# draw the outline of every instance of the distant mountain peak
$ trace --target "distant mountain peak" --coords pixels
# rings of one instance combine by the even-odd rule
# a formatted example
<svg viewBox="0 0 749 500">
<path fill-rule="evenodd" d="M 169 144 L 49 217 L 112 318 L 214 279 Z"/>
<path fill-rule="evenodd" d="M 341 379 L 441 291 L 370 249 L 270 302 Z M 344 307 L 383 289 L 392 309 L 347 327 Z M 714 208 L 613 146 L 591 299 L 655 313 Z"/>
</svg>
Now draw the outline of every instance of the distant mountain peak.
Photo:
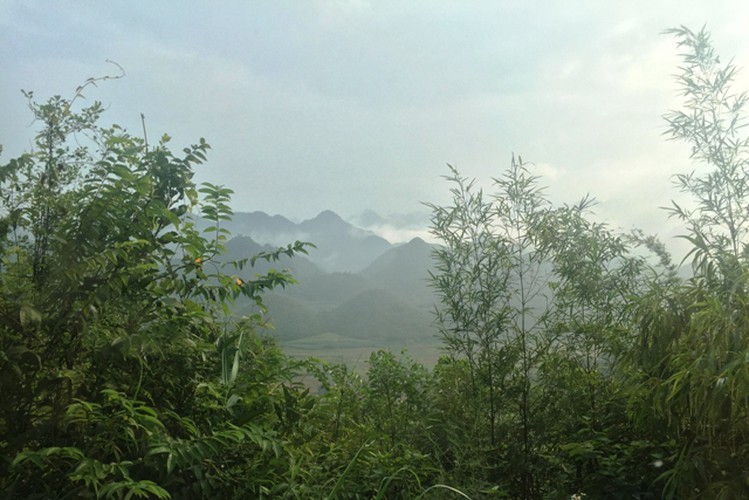
<svg viewBox="0 0 749 500">
<path fill-rule="evenodd" d="M 306 230 L 321 231 L 331 230 L 338 231 L 346 231 L 350 229 L 351 225 L 331 210 L 324 210 L 318 214 L 315 218 L 306 220 L 300 223 L 299 227 Z"/>
<path fill-rule="evenodd" d="M 314 218 L 305 220 L 298 224 L 280 215 L 269 215 L 264 211 L 244 212 L 236 212 L 232 220 L 222 225 L 234 235 L 251 237 L 252 241 L 260 245 L 270 245 L 274 247 L 284 246 L 295 240 L 312 242 L 317 247 L 309 249 L 308 259 L 326 271 L 357 272 L 365 268 L 393 246 L 387 240 L 371 231 L 359 228 L 344 220 L 332 210 L 323 210 Z M 199 218 L 201 227 L 208 227 L 211 222 Z M 239 240 L 235 243 L 245 242 L 249 244 L 248 240 Z"/>
<path fill-rule="evenodd" d="M 339 221 L 343 222 L 340 216 L 331 210 L 324 210 L 318 214 L 315 218 L 316 220 L 331 221 Z"/>
</svg>

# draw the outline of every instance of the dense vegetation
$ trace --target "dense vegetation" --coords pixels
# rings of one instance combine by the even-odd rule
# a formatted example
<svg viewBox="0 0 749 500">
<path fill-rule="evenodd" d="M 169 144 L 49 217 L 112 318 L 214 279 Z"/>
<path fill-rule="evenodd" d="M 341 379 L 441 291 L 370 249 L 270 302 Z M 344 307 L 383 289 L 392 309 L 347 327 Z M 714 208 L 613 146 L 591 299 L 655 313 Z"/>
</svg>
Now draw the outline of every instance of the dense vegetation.
<svg viewBox="0 0 749 500">
<path fill-rule="evenodd" d="M 365 378 L 348 366 L 288 359 L 264 329 L 263 292 L 294 283 L 290 275 L 273 269 L 257 274 L 253 264 L 306 251 L 301 242 L 231 263 L 221 258 L 227 236 L 222 224 L 230 217 L 228 188 L 192 183 L 193 168 L 203 162 L 209 147 L 203 140 L 175 155 L 166 135 L 155 145 L 116 126 L 100 127 L 101 104 L 79 107 L 84 85 L 71 100 L 57 96 L 40 105 L 27 93 L 31 110 L 41 127 L 33 151 L 0 166 L 0 487 L 7 498 L 484 498 L 564 498 L 583 493 L 592 498 L 745 498 L 749 494 L 749 250 L 745 242 L 749 225 L 749 139 L 740 136 L 745 96 L 729 90 L 735 67 L 720 64 L 705 32 L 673 31 L 685 53 L 680 81 L 686 100 L 684 109 L 667 114 L 671 138 L 687 141 L 704 171 L 676 177 L 678 188 L 692 198 L 693 207 L 673 204 L 670 213 L 685 225 L 692 273 L 683 278 L 660 242 L 639 232 L 620 234 L 589 218 L 590 200 L 554 207 L 519 156 L 487 195 L 453 169 L 449 177 L 454 197 L 451 206 L 433 206 L 433 232 L 441 241 L 432 280 L 441 300 L 436 314 L 446 353 L 431 371 L 402 354 L 379 351 L 371 356 Z M 258 313 L 235 318 L 230 304 L 241 296 L 255 301 Z M 214 224 L 198 231 L 189 214 L 198 214 Z M 320 389 L 312 395 L 302 382 L 313 377 Z"/>
</svg>

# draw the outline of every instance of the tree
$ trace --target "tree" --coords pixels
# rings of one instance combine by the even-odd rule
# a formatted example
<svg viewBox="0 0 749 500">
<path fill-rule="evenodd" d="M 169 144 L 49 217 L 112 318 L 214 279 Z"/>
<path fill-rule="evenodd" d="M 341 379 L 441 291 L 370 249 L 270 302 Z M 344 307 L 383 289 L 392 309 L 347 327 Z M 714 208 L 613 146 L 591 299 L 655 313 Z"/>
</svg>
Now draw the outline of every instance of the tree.
<svg viewBox="0 0 749 500">
<path fill-rule="evenodd" d="M 12 496 L 122 496 L 219 495 L 239 490 L 258 493 L 282 469 L 273 461 L 282 451 L 277 435 L 278 420 L 261 401 L 283 398 L 280 388 L 264 387 L 261 395 L 239 390 L 247 388 L 242 354 L 270 355 L 253 342 L 258 317 L 236 322 L 228 318 L 228 302 L 243 294 L 261 306 L 263 291 L 293 282 L 288 274 L 272 270 L 263 276 L 249 277 L 246 269 L 258 259 L 277 260 L 280 255 L 305 251 L 301 242 L 245 260 L 222 264 L 219 259 L 228 232 L 220 226 L 230 217 L 229 189 L 208 184 L 198 187 L 192 182 L 193 168 L 206 160 L 209 145 L 202 139 L 176 156 L 169 148 L 167 134 L 154 146 L 115 125 L 107 128 L 98 125 L 103 109 L 100 103 L 77 109 L 84 90 L 98 79 L 89 79 L 70 100 L 57 96 L 40 105 L 26 92 L 32 114 L 42 125 L 33 150 L 0 166 L 0 386 L 4 401 L 0 411 L 0 488 Z M 196 212 L 214 225 L 201 234 L 192 223 Z M 289 376 L 278 359 L 268 370 L 277 380 Z M 248 484 L 241 476 L 255 470 L 257 480 Z M 297 391 L 287 383 L 285 391 Z"/>
<path fill-rule="evenodd" d="M 667 256 L 652 236 L 617 234 L 588 218 L 593 201 L 587 197 L 576 205 L 553 208 L 526 165 L 513 158 L 508 171 L 493 182 L 497 192 L 488 198 L 454 170 L 448 179 L 453 183 L 453 204 L 448 207 L 433 206 L 432 231 L 444 244 L 435 251 L 436 270 L 431 279 L 442 300 L 436 317 L 451 360 L 444 359 L 438 366 L 440 375 L 450 375 L 447 386 L 456 385 L 451 379 L 463 371 L 469 378 L 470 430 L 464 418 L 457 426 L 445 426 L 453 436 L 445 440 L 474 448 L 461 456 L 480 456 L 477 480 L 501 485 L 514 496 L 528 499 L 578 490 L 603 474 L 636 470 L 628 454 L 604 450 L 612 440 L 624 438 L 625 404 L 616 364 L 619 357 L 632 346 L 634 325 L 628 301 L 646 285 L 650 250 L 663 261 L 664 270 L 655 276 L 672 276 Z M 622 483 L 600 481 L 595 490 L 604 496 L 622 489 Z M 597 456 L 616 456 L 605 465 Z M 631 491 L 640 492 L 640 483 L 636 482 Z"/>
<path fill-rule="evenodd" d="M 650 413 L 648 430 L 659 433 L 671 452 L 664 461 L 665 496 L 680 498 L 739 498 L 749 495 L 746 465 L 749 461 L 748 432 L 749 317 L 746 313 L 749 269 L 746 237 L 749 226 L 749 138 L 741 135 L 745 120 L 743 112 L 747 97 L 745 93 L 734 93 L 731 84 L 737 70 L 732 63 L 722 65 L 704 28 L 698 33 L 682 27 L 666 32 L 675 36 L 680 47 L 685 49 L 678 79 L 685 99 L 683 108 L 666 114 L 670 139 L 686 141 L 692 146 L 692 157 L 704 166 L 701 173 L 679 174 L 675 179 L 677 189 L 691 196 L 692 206 L 673 204 L 668 212 L 686 225 L 687 233 L 683 236 L 691 245 L 692 278 L 666 287 L 656 286 L 638 303 L 641 351 L 634 358 L 636 383 L 644 389 L 633 398 L 636 415 L 645 423 L 645 412 Z"/>
<path fill-rule="evenodd" d="M 536 449 L 534 430 L 533 374 L 542 355 L 548 348 L 548 338 L 543 334 L 550 296 L 546 287 L 548 269 L 538 244 L 542 222 L 551 207 L 537 184 L 537 178 L 531 175 L 521 160 L 513 157 L 510 167 L 502 177 L 494 180 L 498 192 L 487 202 L 482 191 L 473 191 L 473 185 L 452 169 L 453 205 L 446 208 L 432 205 L 432 233 L 445 243 L 435 251 L 436 271 L 432 276 L 434 285 L 441 297 L 442 307 L 437 310 L 438 323 L 449 353 L 467 359 L 470 370 L 472 391 L 477 405 L 473 410 L 478 415 L 487 414 L 489 457 L 501 458 L 505 467 L 515 467 L 510 474 L 500 473 L 497 466 L 487 479 L 495 481 L 504 476 L 516 477 L 515 494 L 528 498 L 537 494 L 532 462 Z M 519 427 L 519 436 L 508 442 L 509 427 Z"/>
</svg>

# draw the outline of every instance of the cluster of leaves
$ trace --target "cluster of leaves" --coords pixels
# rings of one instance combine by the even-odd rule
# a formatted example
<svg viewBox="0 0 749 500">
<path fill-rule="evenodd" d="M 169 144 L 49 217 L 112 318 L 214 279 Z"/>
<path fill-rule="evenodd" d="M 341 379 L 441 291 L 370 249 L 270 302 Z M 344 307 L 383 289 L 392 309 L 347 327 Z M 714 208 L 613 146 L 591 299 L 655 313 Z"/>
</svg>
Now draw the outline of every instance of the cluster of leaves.
<svg viewBox="0 0 749 500">
<path fill-rule="evenodd" d="M 175 155 L 168 147 L 168 135 L 152 146 L 119 127 L 104 128 L 97 124 L 103 109 L 99 102 L 76 111 L 83 87 L 71 100 L 57 96 L 40 105 L 27 93 L 31 110 L 42 126 L 33 151 L 0 166 L 0 391 L 3 395 L 0 418 L 0 488 L 11 497 L 101 497 L 238 496 L 241 490 L 254 495 L 272 486 L 285 469 L 281 433 L 284 428 L 274 410 L 290 393 L 301 398 L 302 390 L 291 382 L 292 367 L 273 344 L 255 332 L 263 313 L 239 320 L 228 316 L 231 301 L 242 295 L 262 306 L 263 291 L 293 282 L 290 275 L 275 270 L 263 275 L 250 275 L 252 260 L 222 263 L 220 257 L 228 233 L 221 225 L 232 215 L 228 205 L 231 190 L 208 184 L 198 187 L 192 181 L 194 167 L 205 161 L 209 145 L 203 140 Z M 285 254 L 305 251 L 305 244 L 300 243 L 255 257 L 271 261 Z M 194 213 L 214 223 L 202 233 L 193 224 Z M 258 481 L 246 482 L 255 470 Z"/>
</svg>

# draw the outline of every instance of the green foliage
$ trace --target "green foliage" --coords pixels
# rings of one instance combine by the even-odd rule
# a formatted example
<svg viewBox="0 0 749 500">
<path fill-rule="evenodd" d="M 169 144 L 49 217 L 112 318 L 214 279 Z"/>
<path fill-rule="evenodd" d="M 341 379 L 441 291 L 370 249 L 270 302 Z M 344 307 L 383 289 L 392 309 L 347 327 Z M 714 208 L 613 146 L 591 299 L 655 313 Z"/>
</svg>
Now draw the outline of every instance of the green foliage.
<svg viewBox="0 0 749 500">
<path fill-rule="evenodd" d="M 198 187 L 192 182 L 193 168 L 205 161 L 209 146 L 203 139 L 176 155 L 169 149 L 166 135 L 154 146 L 116 126 L 105 128 L 97 124 L 103 109 L 99 102 L 76 111 L 83 87 L 69 100 L 57 96 L 40 105 L 27 93 L 33 115 L 42 126 L 32 151 L 0 167 L 0 388 L 5 402 L 0 409 L 0 487 L 12 497 L 168 497 L 172 495 L 233 496 L 239 491 L 259 492 L 285 470 L 278 458 L 285 453 L 278 435 L 294 427 L 292 402 L 307 409 L 306 394 L 290 383 L 292 367 L 272 344 L 260 340 L 254 330 L 263 321 L 260 313 L 239 322 L 230 318 L 228 304 L 242 295 L 263 308 L 262 293 L 293 281 L 287 273 L 272 270 L 256 277 L 246 273 L 258 258 L 270 262 L 306 249 L 300 242 L 251 258 L 223 264 L 219 259 L 228 234 L 221 224 L 230 218 L 230 189 L 208 184 Z M 197 212 L 214 225 L 204 232 L 197 231 L 189 215 Z M 254 471 L 259 479 L 249 484 L 242 478 Z"/>
<path fill-rule="evenodd" d="M 432 230 L 445 244 L 434 252 L 437 263 L 432 279 L 442 301 L 436 317 L 451 359 L 444 359 L 435 370 L 449 399 L 441 408 L 451 418 L 442 427 L 441 441 L 451 452 L 443 456 L 443 465 L 463 481 L 473 481 L 479 489 L 494 484 L 518 498 L 532 498 L 578 491 L 585 485 L 591 493 L 611 495 L 613 482 L 603 481 L 594 486 L 588 479 L 616 473 L 639 477 L 641 467 L 628 455 L 628 444 L 613 440 L 628 439 L 623 390 L 616 367 L 619 357 L 634 345 L 634 320 L 627 304 L 648 284 L 648 253 L 652 250 L 663 268 L 655 276 L 672 276 L 668 261 L 655 240 L 641 235 L 616 235 L 603 224 L 591 222 L 587 217 L 592 201 L 586 198 L 576 205 L 553 208 L 524 163 L 513 158 L 509 170 L 494 183 L 497 192 L 488 198 L 452 168 L 453 206 L 433 207 Z M 609 458 L 566 453 L 579 447 L 573 438 L 584 427 L 593 436 L 580 447 L 593 447 Z M 457 415 L 448 408 L 458 400 L 465 411 Z M 648 489 L 637 480 L 631 490 L 636 493 Z M 639 245 L 643 251 L 634 252 L 631 245 Z"/>
<path fill-rule="evenodd" d="M 621 235 L 590 218 L 591 198 L 556 208 L 546 199 L 529 165 L 515 158 L 487 196 L 451 167 L 452 205 L 433 206 L 432 231 L 444 244 L 436 249 L 432 284 L 442 301 L 435 313 L 446 351 L 431 372 L 404 353 L 373 352 L 364 370 L 312 360 L 294 361 L 284 356 L 275 339 L 259 331 L 266 325 L 264 293 L 294 282 L 290 274 L 270 267 L 307 248 L 300 242 L 227 263 L 225 255 L 231 191 L 221 186 L 193 184 L 193 168 L 205 161 L 209 145 L 203 140 L 174 154 L 165 136 L 154 146 L 118 127 L 100 127 L 101 104 L 78 108 L 77 102 L 93 78 L 69 100 L 57 96 L 40 105 L 26 92 L 33 115 L 42 126 L 33 150 L 0 166 L 0 475 L 0 489 L 8 498 L 580 498 L 742 498 L 749 495 L 749 317 L 747 177 L 749 138 L 742 137 L 744 95 L 731 92 L 732 64 L 721 66 L 704 31 L 669 30 L 686 50 L 680 81 L 686 99 L 684 109 L 667 114 L 671 137 L 691 143 L 694 158 L 708 167 L 704 172 L 676 176 L 676 187 L 693 198 L 693 206 L 673 204 L 669 213 L 686 225 L 693 276 L 680 279 L 662 242 L 639 231 Z M 250 302 L 248 317 L 235 318 L 237 298 Z M 372 313 L 373 300 L 357 302 L 359 316 Z M 211 223 L 201 232 L 194 222 L 197 214 Z M 303 341 L 337 343 L 335 334 Z M 411 314 L 394 303 L 386 307 L 397 314 Z"/>
<path fill-rule="evenodd" d="M 427 370 L 404 353 L 398 356 L 386 351 L 378 351 L 371 354 L 366 379 L 345 365 L 332 365 L 324 363 L 310 367 L 322 384 L 318 403 L 309 414 L 316 433 L 310 444 L 314 463 L 308 463 L 309 487 L 321 498 L 416 498 L 440 477 L 440 469 L 433 459 L 434 444 L 432 436 L 432 427 L 437 417 L 431 406 L 433 382 Z"/>
<path fill-rule="evenodd" d="M 378 351 L 372 353 L 369 360 L 369 369 L 367 373 L 366 401 L 364 408 L 377 432 L 387 436 L 392 447 L 412 442 L 419 444 L 428 425 L 426 418 L 430 410 L 429 404 L 430 379 L 427 372 L 423 366 L 414 362 L 403 353 L 400 360 L 389 351 Z"/>
<path fill-rule="evenodd" d="M 685 141 L 692 146 L 692 157 L 708 168 L 699 173 L 676 175 L 676 184 L 680 191 L 691 196 L 693 208 L 673 204 L 669 212 L 686 224 L 688 232 L 683 237 L 691 244 L 692 278 L 668 287 L 656 286 L 637 303 L 641 352 L 633 358 L 633 378 L 642 389 L 632 394 L 633 413 L 646 431 L 659 433 L 668 450 L 661 479 L 665 484 L 664 496 L 671 498 L 740 498 L 749 494 L 749 481 L 745 465 L 749 459 L 749 450 L 746 445 L 748 403 L 747 364 L 749 353 L 747 322 L 747 256 L 746 245 L 749 193 L 746 189 L 749 138 L 740 135 L 745 121 L 743 110 L 747 98 L 745 93 L 734 93 L 730 86 L 737 69 L 731 64 L 721 65 L 705 30 L 695 33 L 684 27 L 668 31 L 685 50 L 679 81 L 685 98 L 684 108 L 666 114 L 670 138 Z"/>
<path fill-rule="evenodd" d="M 472 481 L 478 486 L 497 481 L 515 497 L 527 498 L 581 491 L 607 498 L 641 496 L 737 498 L 747 496 L 746 401 L 746 363 L 749 347 L 746 343 L 747 251 L 749 138 L 741 135 L 746 94 L 732 92 L 730 85 L 736 71 L 732 64 L 721 66 L 704 30 L 698 33 L 682 28 L 670 31 L 686 51 L 679 79 L 686 99 L 684 109 L 667 113 L 671 138 L 690 142 L 693 157 L 709 168 L 702 173 L 675 176 L 678 189 L 693 198 L 692 206 L 674 204 L 668 211 L 686 225 L 694 276 L 681 281 L 662 244 L 639 231 L 620 236 L 587 218 L 590 200 L 559 208 L 551 208 L 520 161 L 513 161 L 506 175 L 494 182 L 498 193 L 490 199 L 452 169 L 453 206 L 433 207 L 433 231 L 445 244 L 435 254 L 438 264 L 432 280 L 443 301 L 436 315 L 450 355 L 435 370 L 445 392 L 473 416 L 452 415 L 447 402 L 441 408 L 447 418 L 440 437 L 451 452 L 443 456 L 443 467 L 453 472 L 461 484 Z"/>
</svg>

